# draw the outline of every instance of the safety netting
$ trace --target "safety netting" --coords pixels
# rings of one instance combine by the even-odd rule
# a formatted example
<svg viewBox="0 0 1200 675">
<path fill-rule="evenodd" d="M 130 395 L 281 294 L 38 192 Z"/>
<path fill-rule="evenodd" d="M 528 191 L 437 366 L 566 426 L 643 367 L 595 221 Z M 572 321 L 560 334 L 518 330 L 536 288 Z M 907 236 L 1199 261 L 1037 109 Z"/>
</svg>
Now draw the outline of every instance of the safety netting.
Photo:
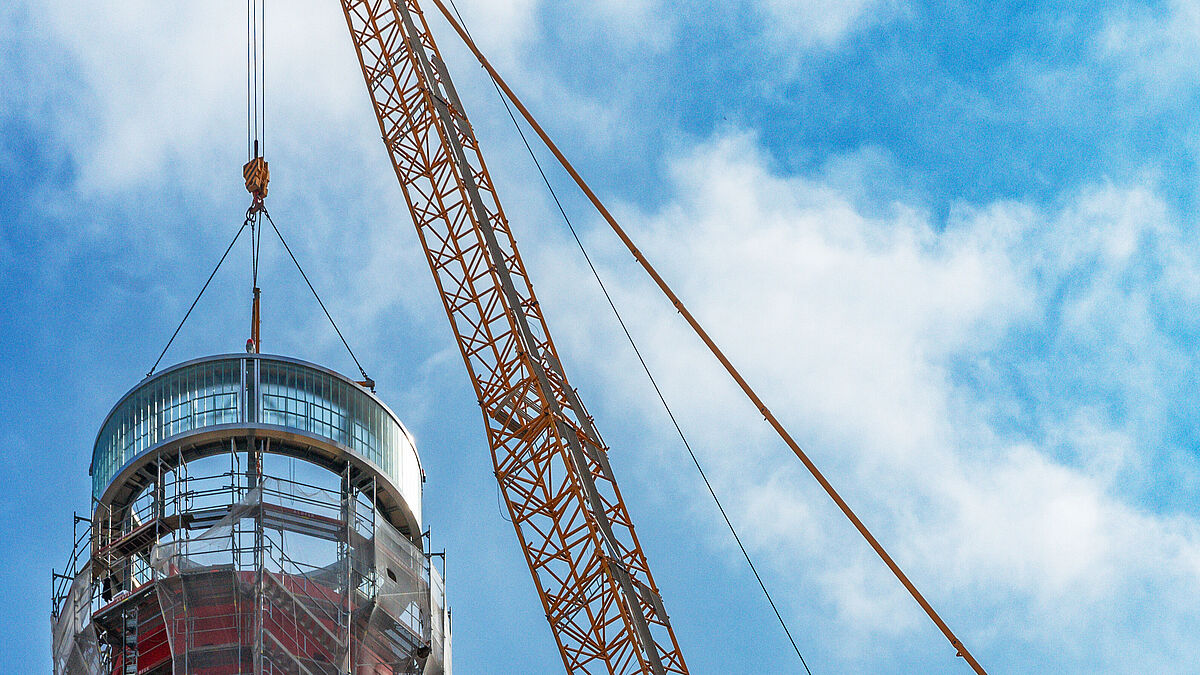
<svg viewBox="0 0 1200 675">
<path fill-rule="evenodd" d="M 376 512 L 364 517 L 355 513 L 353 502 L 337 491 L 314 489 L 300 492 L 292 482 L 267 479 L 241 497 L 206 529 L 181 533 L 176 539 L 156 545 L 151 556 L 156 588 L 171 649 L 174 672 L 195 675 L 229 675 L 248 673 L 312 675 L 443 674 L 446 620 L 442 585 L 424 553 Z"/>
<path fill-rule="evenodd" d="M 56 616 L 52 617 L 52 653 L 54 673 L 58 675 L 98 675 L 102 673 L 97 635 L 92 619 L 92 576 L 90 567 L 86 567 L 75 576 Z"/>
</svg>

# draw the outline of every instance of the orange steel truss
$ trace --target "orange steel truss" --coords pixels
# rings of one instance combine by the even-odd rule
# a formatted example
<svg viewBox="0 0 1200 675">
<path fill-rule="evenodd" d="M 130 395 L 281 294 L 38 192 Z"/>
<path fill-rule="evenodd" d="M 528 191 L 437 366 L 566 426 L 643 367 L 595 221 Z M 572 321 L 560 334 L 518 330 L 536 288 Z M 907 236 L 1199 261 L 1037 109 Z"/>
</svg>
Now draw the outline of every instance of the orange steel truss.
<svg viewBox="0 0 1200 675">
<path fill-rule="evenodd" d="M 607 450 L 584 406 L 568 382 L 471 127 L 416 0 L 341 0 L 383 137 L 482 408 L 497 478 L 568 673 L 687 673 L 687 669 L 607 458 Z"/>
</svg>

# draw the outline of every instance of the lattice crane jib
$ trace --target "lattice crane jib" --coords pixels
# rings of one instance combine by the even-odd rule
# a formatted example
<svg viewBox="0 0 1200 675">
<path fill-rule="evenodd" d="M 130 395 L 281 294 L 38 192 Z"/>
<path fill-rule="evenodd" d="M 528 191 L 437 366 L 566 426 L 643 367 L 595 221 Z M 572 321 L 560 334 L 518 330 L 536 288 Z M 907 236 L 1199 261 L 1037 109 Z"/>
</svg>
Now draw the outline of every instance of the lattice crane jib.
<svg viewBox="0 0 1200 675">
<path fill-rule="evenodd" d="M 565 665 L 569 673 L 687 673 L 687 668 L 610 467 L 604 445 L 581 401 L 567 380 L 473 132 L 421 10 L 414 0 L 341 0 L 385 143 L 482 408 L 497 477 Z"/>
</svg>

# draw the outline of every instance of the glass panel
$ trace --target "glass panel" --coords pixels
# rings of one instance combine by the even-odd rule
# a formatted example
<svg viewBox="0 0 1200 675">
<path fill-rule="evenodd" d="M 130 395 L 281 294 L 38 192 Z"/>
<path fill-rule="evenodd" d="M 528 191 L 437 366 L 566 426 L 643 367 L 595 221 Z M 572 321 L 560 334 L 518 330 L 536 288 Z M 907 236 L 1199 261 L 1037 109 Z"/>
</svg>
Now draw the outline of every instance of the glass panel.
<svg viewBox="0 0 1200 675">
<path fill-rule="evenodd" d="M 93 474 L 93 490 L 96 497 L 100 496 L 113 477 L 128 461 L 166 439 L 196 429 L 215 425 L 236 423 L 238 419 L 238 394 L 240 387 L 236 361 L 221 361 L 194 365 L 169 372 L 132 394 L 115 409 L 99 435 L 94 455 Z"/>
<path fill-rule="evenodd" d="M 415 448 L 397 421 L 372 397 L 362 389 L 331 374 L 307 366 L 259 358 L 258 419 L 261 423 L 291 428 L 331 440 L 345 446 L 378 466 L 399 488 L 420 520 L 420 477 Z M 93 459 L 93 492 L 99 498 L 119 470 L 137 456 L 172 437 L 213 426 L 238 423 L 241 419 L 242 357 L 204 362 L 169 371 L 129 395 L 113 412 L 98 437 Z"/>
</svg>

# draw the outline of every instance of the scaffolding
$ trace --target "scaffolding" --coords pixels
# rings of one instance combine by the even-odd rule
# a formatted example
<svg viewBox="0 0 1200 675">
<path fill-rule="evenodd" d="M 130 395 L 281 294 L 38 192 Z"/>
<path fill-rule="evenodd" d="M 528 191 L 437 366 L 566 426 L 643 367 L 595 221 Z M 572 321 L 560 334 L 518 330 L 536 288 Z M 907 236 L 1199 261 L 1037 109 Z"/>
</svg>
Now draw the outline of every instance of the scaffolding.
<svg viewBox="0 0 1200 675">
<path fill-rule="evenodd" d="M 197 443 L 186 434 L 167 440 L 133 460 L 93 502 L 92 518 L 76 517 L 75 546 L 65 571 L 53 575 L 52 618 L 54 675 L 260 675 L 437 675 L 449 672 L 450 617 L 441 576 L 422 544 L 387 477 L 342 449 L 341 462 L 298 442 L 294 429 L 248 425 L 244 428 L 221 427 L 223 438 Z"/>
</svg>

